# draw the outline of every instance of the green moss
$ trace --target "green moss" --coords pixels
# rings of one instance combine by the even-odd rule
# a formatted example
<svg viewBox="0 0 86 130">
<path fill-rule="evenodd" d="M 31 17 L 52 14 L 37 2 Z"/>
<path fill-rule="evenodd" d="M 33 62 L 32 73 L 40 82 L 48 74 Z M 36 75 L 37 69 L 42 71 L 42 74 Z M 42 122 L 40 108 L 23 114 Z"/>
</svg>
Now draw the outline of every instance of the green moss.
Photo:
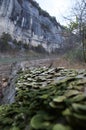
<svg viewBox="0 0 86 130">
<path fill-rule="evenodd" d="M 56 124 L 53 128 L 52 130 L 70 130 L 72 129 L 68 126 L 65 126 L 60 124 Z"/>
<path fill-rule="evenodd" d="M 32 128 L 37 129 L 46 129 L 48 126 L 49 128 L 50 122 L 46 120 L 47 116 L 47 113 L 46 115 L 44 114 L 37 114 L 39 115 L 35 115 L 33 118 L 32 116 L 31 123 Z"/>
<path fill-rule="evenodd" d="M 13 127 L 9 130 L 21 130 L 17 127 Z"/>
<path fill-rule="evenodd" d="M 56 68 L 50 68 L 46 67 L 40 68 L 30 68 L 29 70 L 18 72 L 18 77 L 15 83 L 16 90 L 15 103 L 7 105 L 4 105 L 0 106 L 0 129 L 5 130 L 17 130 L 17 129 L 21 130 L 25 130 L 26 126 L 30 125 L 30 130 L 58 130 L 71 130 L 69 129 L 75 130 L 76 128 L 79 129 L 77 130 L 86 128 L 86 97 L 84 93 L 85 86 L 86 84 L 85 79 L 86 78 L 82 76 L 86 73 L 86 70 L 83 70 L 83 73 L 81 73 L 76 70 L 59 69 L 59 71 L 56 71 Z M 79 86 L 80 88 L 80 84 L 82 89 L 78 89 Z M 82 77 L 84 78 L 78 78 L 80 77 L 78 76 Z M 58 75 L 59 73 L 59 77 L 58 79 Z"/>
</svg>

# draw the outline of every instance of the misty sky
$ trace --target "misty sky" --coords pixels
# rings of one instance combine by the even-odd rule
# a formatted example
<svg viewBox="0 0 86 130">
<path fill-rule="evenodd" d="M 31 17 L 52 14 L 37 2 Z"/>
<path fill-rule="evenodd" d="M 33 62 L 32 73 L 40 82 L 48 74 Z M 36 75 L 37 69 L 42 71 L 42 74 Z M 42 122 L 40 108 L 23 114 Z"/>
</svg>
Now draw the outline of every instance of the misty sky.
<svg viewBox="0 0 86 130">
<path fill-rule="evenodd" d="M 64 20 L 63 16 L 67 16 L 70 15 L 70 11 L 73 5 L 76 0 L 36 0 L 39 4 L 41 8 L 47 11 L 51 16 L 55 16 L 58 22 L 59 22 L 64 25 L 68 22 L 66 21 L 65 23 L 65 18 Z"/>
</svg>

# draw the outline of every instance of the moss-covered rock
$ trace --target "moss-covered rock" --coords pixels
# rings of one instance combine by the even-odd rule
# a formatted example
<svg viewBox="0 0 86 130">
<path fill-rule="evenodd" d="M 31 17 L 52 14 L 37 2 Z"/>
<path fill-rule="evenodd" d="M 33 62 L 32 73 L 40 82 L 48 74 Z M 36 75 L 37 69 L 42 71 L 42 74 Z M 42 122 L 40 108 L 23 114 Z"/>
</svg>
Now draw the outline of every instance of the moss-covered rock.
<svg viewBox="0 0 86 130">
<path fill-rule="evenodd" d="M 27 125 L 29 130 L 61 130 L 77 130 L 86 129 L 86 75 L 86 70 L 73 70 L 61 68 L 52 68 L 44 67 L 40 68 L 30 68 L 27 70 L 19 72 L 16 80 L 14 84 L 16 92 L 15 97 L 15 102 L 12 104 L 4 105 L 0 106 L 0 130 L 27 130 Z"/>
</svg>

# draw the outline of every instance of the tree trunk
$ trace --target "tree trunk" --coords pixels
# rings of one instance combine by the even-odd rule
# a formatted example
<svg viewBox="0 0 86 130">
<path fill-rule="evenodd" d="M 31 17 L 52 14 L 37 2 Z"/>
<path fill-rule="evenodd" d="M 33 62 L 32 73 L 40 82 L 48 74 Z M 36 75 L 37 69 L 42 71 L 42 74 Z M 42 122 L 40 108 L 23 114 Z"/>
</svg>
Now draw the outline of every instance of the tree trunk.
<svg viewBox="0 0 86 130">
<path fill-rule="evenodd" d="M 83 47 L 83 55 L 85 63 L 86 63 L 86 27 L 84 25 L 83 30 L 83 35 L 82 39 Z"/>
</svg>

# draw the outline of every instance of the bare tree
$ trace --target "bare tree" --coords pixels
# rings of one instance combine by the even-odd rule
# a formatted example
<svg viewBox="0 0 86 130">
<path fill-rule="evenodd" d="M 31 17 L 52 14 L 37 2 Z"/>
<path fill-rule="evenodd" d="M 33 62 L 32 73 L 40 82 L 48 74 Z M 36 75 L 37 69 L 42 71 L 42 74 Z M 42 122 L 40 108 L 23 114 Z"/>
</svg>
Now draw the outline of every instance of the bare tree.
<svg viewBox="0 0 86 130">
<path fill-rule="evenodd" d="M 73 10 L 73 13 L 75 17 L 76 17 L 78 22 L 78 26 L 77 30 L 80 40 L 80 42 L 82 46 L 84 59 L 85 63 L 86 61 L 86 0 L 76 0 L 76 2 L 72 10 Z"/>
<path fill-rule="evenodd" d="M 81 46 L 82 48 L 84 60 L 86 63 L 86 0 L 76 0 L 74 1 L 75 3 L 72 8 L 71 11 L 71 15 L 67 17 L 64 17 L 65 20 L 69 21 L 69 26 L 68 27 L 70 32 L 75 33 L 76 33 L 77 37 L 78 36 L 80 48 Z"/>
</svg>

